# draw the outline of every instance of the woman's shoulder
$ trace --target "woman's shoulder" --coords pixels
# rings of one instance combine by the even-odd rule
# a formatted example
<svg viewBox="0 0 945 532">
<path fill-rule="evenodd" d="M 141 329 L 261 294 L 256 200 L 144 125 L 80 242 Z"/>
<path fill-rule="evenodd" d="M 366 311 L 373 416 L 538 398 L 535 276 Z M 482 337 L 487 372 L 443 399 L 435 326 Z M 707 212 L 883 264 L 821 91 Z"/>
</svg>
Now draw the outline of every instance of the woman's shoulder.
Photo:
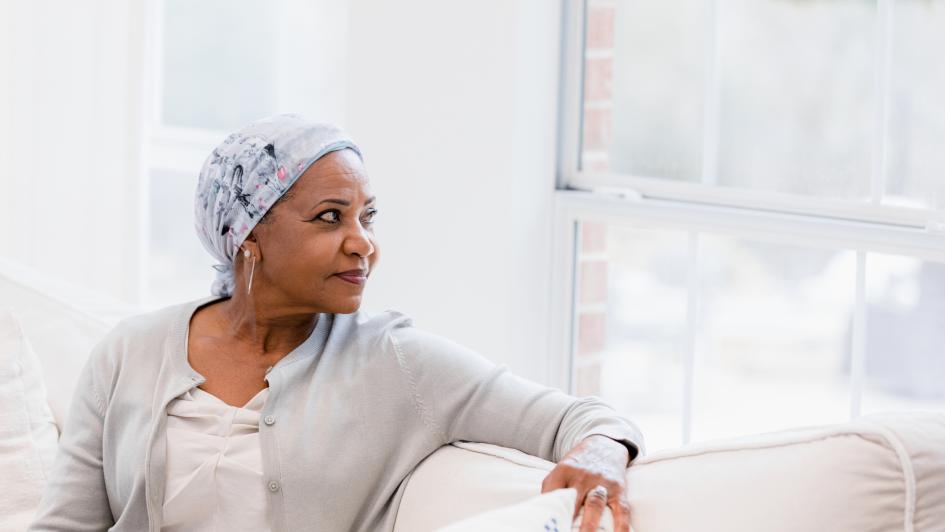
<svg viewBox="0 0 945 532">
<path fill-rule="evenodd" d="M 124 317 L 112 326 L 99 341 L 92 354 L 107 359 L 111 362 L 116 362 L 120 358 L 124 358 L 133 353 L 143 353 L 164 348 L 166 340 L 185 337 L 190 314 L 203 302 L 211 298 L 194 300 L 149 310 Z"/>
<path fill-rule="evenodd" d="M 117 322 L 113 328 L 109 331 L 108 335 L 115 339 L 130 338 L 140 339 L 149 337 L 164 338 L 176 332 L 181 334 L 185 332 L 191 316 L 198 306 L 213 298 L 206 297 L 198 299 L 175 304 L 134 314 L 126 317 Z"/>
<path fill-rule="evenodd" d="M 398 310 L 388 309 L 378 312 L 374 312 L 361 309 L 351 314 L 335 315 L 334 333 L 347 328 L 352 334 L 362 338 L 368 338 L 378 340 L 390 340 L 397 344 L 415 347 L 433 344 L 456 344 L 443 336 L 421 327 L 417 326 L 412 317 Z"/>
<path fill-rule="evenodd" d="M 400 357 L 405 357 L 416 363 L 425 363 L 430 360 L 453 364 L 457 359 L 483 358 L 478 352 L 442 334 L 417 325 L 412 318 L 399 311 L 389 309 L 377 314 L 365 314 L 358 318 L 364 325 L 364 329 L 371 332 L 368 336 L 375 339 L 394 351 Z"/>
<path fill-rule="evenodd" d="M 390 331 L 403 328 L 409 328 L 413 326 L 413 321 L 411 317 L 400 311 L 392 309 L 388 309 L 381 311 L 370 311 L 362 308 L 353 313 L 347 314 L 334 314 L 333 333 L 337 334 L 341 330 L 345 330 L 362 337 L 378 337 L 387 335 Z"/>
</svg>

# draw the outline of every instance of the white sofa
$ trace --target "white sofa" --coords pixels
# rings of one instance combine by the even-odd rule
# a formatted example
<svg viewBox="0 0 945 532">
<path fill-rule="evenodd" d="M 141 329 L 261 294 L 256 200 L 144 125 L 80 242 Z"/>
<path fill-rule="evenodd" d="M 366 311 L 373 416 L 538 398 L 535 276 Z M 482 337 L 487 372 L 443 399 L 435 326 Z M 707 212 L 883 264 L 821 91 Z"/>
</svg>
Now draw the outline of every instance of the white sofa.
<svg viewBox="0 0 945 532">
<path fill-rule="evenodd" d="M 744 532 L 864 532 L 868 531 L 945 532 L 945 413 L 924 412 L 870 416 L 851 423 L 812 427 L 692 445 L 670 451 L 656 452 L 637 460 L 627 471 L 632 511 L 632 526 L 638 532 L 684 532 L 707 531 Z M 424 532 L 498 508 L 533 500 L 540 492 L 541 481 L 555 465 L 519 451 L 483 443 L 457 442 L 432 453 L 412 474 L 399 509 L 395 530 L 399 532 Z M 47 294 L 61 286 L 37 281 L 33 275 L 0 262 L 0 306 L 12 309 L 42 363 L 50 407 L 60 427 L 74 388 L 73 381 L 92 345 L 111 325 L 89 313 L 121 315 L 123 310 L 83 293 L 80 303 L 68 303 Z M 610 530 L 609 513 L 601 530 Z"/>
</svg>

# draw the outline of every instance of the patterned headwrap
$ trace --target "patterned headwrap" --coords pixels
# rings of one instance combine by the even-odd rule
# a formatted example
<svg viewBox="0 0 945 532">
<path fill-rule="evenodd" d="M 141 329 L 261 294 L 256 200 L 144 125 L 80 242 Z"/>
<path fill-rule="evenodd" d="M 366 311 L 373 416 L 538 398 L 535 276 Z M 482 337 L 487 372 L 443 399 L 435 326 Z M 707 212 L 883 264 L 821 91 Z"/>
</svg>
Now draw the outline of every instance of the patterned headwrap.
<svg viewBox="0 0 945 532">
<path fill-rule="evenodd" d="M 312 123 L 295 114 L 283 114 L 256 121 L 229 135 L 206 159 L 199 175 L 195 201 L 195 227 L 203 245 L 220 263 L 213 266 L 217 273 L 211 288 L 211 294 L 225 297 L 233 294 L 234 257 L 239 247 L 265 213 L 292 185 L 307 168 L 325 154 L 347 148 L 352 149 L 361 157 L 360 149 L 338 128 L 330 124 Z"/>
</svg>

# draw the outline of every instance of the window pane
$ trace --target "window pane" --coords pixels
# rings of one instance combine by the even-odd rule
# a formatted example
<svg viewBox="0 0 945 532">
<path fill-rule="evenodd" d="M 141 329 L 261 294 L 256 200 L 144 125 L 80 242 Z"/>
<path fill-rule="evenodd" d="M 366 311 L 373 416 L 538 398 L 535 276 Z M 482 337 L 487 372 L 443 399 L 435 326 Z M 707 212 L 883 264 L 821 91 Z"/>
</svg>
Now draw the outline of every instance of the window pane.
<svg viewBox="0 0 945 532">
<path fill-rule="evenodd" d="M 721 91 L 719 182 L 725 185 L 832 197 L 869 198 L 870 156 L 874 118 L 874 3 L 858 1 L 786 2 L 782 0 L 725 0 L 719 16 Z"/>
<path fill-rule="evenodd" d="M 582 166 L 591 169 L 611 169 L 630 174 L 684 180 L 699 180 L 701 175 L 703 107 L 703 88 L 706 73 L 705 58 L 707 3 L 700 0 L 624 0 L 616 2 L 616 10 L 590 1 L 588 10 L 588 40 L 586 44 L 584 134 Z M 613 41 L 602 41 L 594 35 L 613 25 Z"/>
<path fill-rule="evenodd" d="M 599 231 L 604 239 L 607 259 L 586 252 L 580 266 L 582 271 L 581 302 L 579 316 L 579 339 L 575 363 L 578 395 L 598 395 L 639 425 L 645 434 L 648 452 L 663 448 L 671 448 L 682 444 L 683 364 L 683 340 L 686 328 L 687 292 L 687 234 L 681 231 L 608 227 L 603 224 L 587 223 L 583 232 Z M 603 278 L 594 278 L 602 274 L 594 263 L 606 259 L 607 272 Z M 607 300 L 599 307 L 595 307 L 595 290 Z M 605 283 L 601 292 L 594 286 L 597 281 Z M 587 374 L 598 376 L 596 381 L 587 382 Z M 603 325 L 595 326 L 598 319 L 603 319 Z"/>
<path fill-rule="evenodd" d="M 194 197 L 196 186 L 196 176 L 192 174 L 155 171 L 151 174 L 149 201 L 149 234 L 150 238 L 146 300 L 145 305 L 150 308 L 157 308 L 210 295 L 210 287 L 215 271 L 210 267 L 215 261 L 203 248 L 194 228 Z"/>
<path fill-rule="evenodd" d="M 874 80 L 875 4 L 866 1 L 788 2 L 781 0 L 731 0 L 712 2 L 689 0 L 618 0 L 612 18 L 614 37 L 611 44 L 595 36 L 605 25 L 593 0 L 588 7 L 588 31 L 585 66 L 584 137 L 582 166 L 589 169 L 607 169 L 627 174 L 842 199 L 869 198 L 870 157 L 875 117 Z"/>
<path fill-rule="evenodd" d="M 619 226 L 587 222 L 582 224 L 577 313 L 577 348 L 575 354 L 575 392 L 579 395 L 598 395 L 641 426 L 651 451 L 682 444 L 685 361 L 689 348 L 688 306 L 694 303 L 695 358 L 691 442 L 811 425 L 844 422 L 850 417 L 849 356 L 855 290 L 856 256 L 853 251 L 815 248 L 702 233 L 694 244 L 685 230 Z"/>
<path fill-rule="evenodd" d="M 891 410 L 936 410 L 945 412 L 945 327 L 945 264 L 925 261 L 910 257 L 876 254 L 869 254 L 867 260 L 867 320 L 865 362 L 866 377 L 862 407 L 862 413 Z"/>
<path fill-rule="evenodd" d="M 940 65 L 940 51 L 945 50 L 945 0 L 900 0 L 895 2 L 894 31 L 889 101 L 888 158 L 885 202 L 889 204 L 945 209 L 945 152 L 942 148 L 942 140 L 945 136 L 945 71 Z"/>
<path fill-rule="evenodd" d="M 854 252 L 827 250 L 702 234 L 699 247 L 700 295 L 693 424 L 693 441 L 785 429 L 797 426 L 843 422 L 849 418 L 849 380 L 846 365 L 854 303 L 856 258 Z"/>
<path fill-rule="evenodd" d="M 274 113 L 276 94 L 276 69 L 278 65 L 278 37 L 276 19 L 278 2 L 257 2 L 250 0 L 208 0 L 197 2 L 182 0 L 164 0 L 162 42 L 162 73 L 161 122 L 165 125 L 229 131 L 257 118 Z"/>
</svg>

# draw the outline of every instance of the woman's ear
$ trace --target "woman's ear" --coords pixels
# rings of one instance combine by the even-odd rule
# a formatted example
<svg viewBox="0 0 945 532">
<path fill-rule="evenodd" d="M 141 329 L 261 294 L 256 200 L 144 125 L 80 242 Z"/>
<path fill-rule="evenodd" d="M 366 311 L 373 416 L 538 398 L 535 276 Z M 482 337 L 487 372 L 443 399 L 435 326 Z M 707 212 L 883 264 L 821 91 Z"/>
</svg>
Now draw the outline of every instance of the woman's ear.
<svg viewBox="0 0 945 532">
<path fill-rule="evenodd" d="M 241 255 L 243 260 L 248 261 L 252 260 L 254 257 L 257 262 L 262 259 L 261 250 L 258 241 L 254 232 L 251 232 L 246 238 L 241 245 L 238 254 Z M 249 252 L 249 256 L 245 256 L 247 251 Z"/>
</svg>

